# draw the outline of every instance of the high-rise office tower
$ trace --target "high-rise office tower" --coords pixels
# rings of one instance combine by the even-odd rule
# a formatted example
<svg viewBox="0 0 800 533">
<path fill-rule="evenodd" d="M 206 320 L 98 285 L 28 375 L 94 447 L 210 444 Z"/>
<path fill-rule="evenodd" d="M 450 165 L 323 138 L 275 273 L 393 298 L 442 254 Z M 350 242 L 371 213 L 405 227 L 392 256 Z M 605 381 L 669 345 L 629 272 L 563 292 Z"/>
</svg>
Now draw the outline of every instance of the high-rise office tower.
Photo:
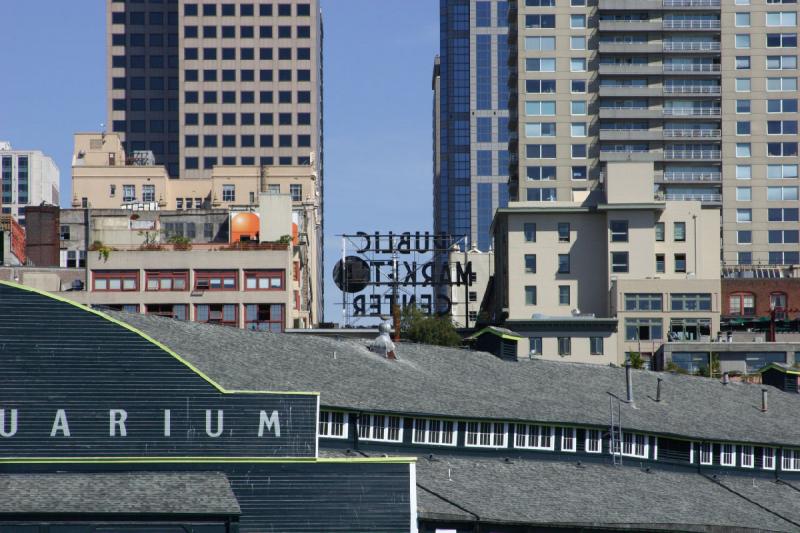
<svg viewBox="0 0 800 533">
<path fill-rule="evenodd" d="M 434 232 L 446 233 L 456 238 L 466 237 L 469 245 L 487 251 L 491 245 L 490 225 L 496 208 L 507 204 L 509 155 L 508 148 L 508 2 L 492 0 L 440 0 L 440 55 L 434 66 L 433 82 L 434 98 Z"/>
<path fill-rule="evenodd" d="M 519 201 L 579 201 L 602 181 L 607 161 L 653 161 L 655 168 L 656 198 L 698 200 L 708 206 L 723 204 L 723 260 L 727 263 L 800 264 L 798 247 L 797 84 L 797 0 L 519 0 L 511 2 L 511 145 L 510 196 Z"/>
<path fill-rule="evenodd" d="M 321 174 L 322 158 L 322 28 L 318 0 L 287 0 L 271 2 L 255 0 L 202 1 L 188 0 L 107 0 L 109 60 L 108 76 L 110 128 L 122 136 L 127 152 L 152 151 L 158 164 L 165 164 L 172 178 L 208 178 L 214 165 L 315 165 Z"/>
<path fill-rule="evenodd" d="M 28 206 L 37 206 L 41 204 L 59 205 L 59 170 L 52 158 L 37 150 L 14 150 L 8 141 L 0 141 L 0 215 L 12 215 L 24 227 L 26 216 L 25 211 Z"/>
</svg>

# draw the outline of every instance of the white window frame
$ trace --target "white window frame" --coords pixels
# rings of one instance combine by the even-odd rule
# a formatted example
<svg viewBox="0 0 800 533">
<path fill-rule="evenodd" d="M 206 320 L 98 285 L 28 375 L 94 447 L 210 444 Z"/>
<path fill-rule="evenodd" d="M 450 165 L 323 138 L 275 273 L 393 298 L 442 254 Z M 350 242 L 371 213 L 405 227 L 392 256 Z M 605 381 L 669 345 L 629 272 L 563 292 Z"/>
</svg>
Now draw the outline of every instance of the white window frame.
<svg viewBox="0 0 800 533">
<path fill-rule="evenodd" d="M 713 465 L 713 443 L 709 442 L 702 442 L 698 444 L 698 455 L 699 461 L 701 465 Z"/>
<path fill-rule="evenodd" d="M 349 417 L 348 413 L 340 411 L 330 411 L 320 410 L 320 418 L 318 422 L 318 433 L 320 438 L 344 439 L 348 439 L 349 423 Z M 333 420 L 335 415 L 342 415 L 342 421 L 340 422 Z M 333 431 L 336 427 L 341 428 L 341 434 L 334 434 Z"/>
<path fill-rule="evenodd" d="M 781 471 L 800 471 L 800 449 L 793 449 L 783 448 L 781 455 Z"/>
<path fill-rule="evenodd" d="M 576 428 L 562 427 L 561 432 L 560 447 L 561 451 L 576 452 L 577 450 L 577 433 Z M 571 441 L 571 446 L 569 445 L 569 441 Z"/>
<path fill-rule="evenodd" d="M 740 466 L 743 468 L 754 468 L 754 446 L 750 445 L 740 445 Z"/>
<path fill-rule="evenodd" d="M 647 434 L 631 432 L 622 432 L 622 442 L 619 450 L 615 452 L 615 451 L 609 448 L 609 453 L 613 454 L 616 453 L 620 454 L 624 457 L 630 457 L 646 459 L 649 458 L 649 438 Z M 637 442 L 640 438 L 642 442 Z"/>
<path fill-rule="evenodd" d="M 736 445 L 728 443 L 720 443 L 720 457 L 719 464 L 722 466 L 736 466 Z"/>
<path fill-rule="evenodd" d="M 515 429 L 514 448 L 523 449 L 530 449 L 551 451 L 555 450 L 555 426 L 536 424 L 516 424 Z"/>
<path fill-rule="evenodd" d="M 465 435 L 465 447 L 486 448 L 506 448 L 508 441 L 508 424 L 501 422 L 473 421 L 467 421 Z M 502 443 L 497 444 L 497 436 L 500 435 L 498 428 L 502 428 Z M 481 443 L 485 435 L 488 439 L 490 443 Z"/>
<path fill-rule="evenodd" d="M 403 442 L 403 417 L 393 415 L 371 414 L 362 414 L 357 424 L 358 440 L 380 442 Z M 390 438 L 388 434 L 396 428 L 391 427 L 390 422 L 393 419 L 397 420 L 397 438 Z M 370 423 L 366 424 L 362 424 L 361 418 L 368 417 Z M 382 424 L 375 423 L 382 418 Z"/>
<path fill-rule="evenodd" d="M 775 470 L 776 466 L 776 448 L 772 447 L 762 447 L 762 469 L 767 470 Z"/>
<path fill-rule="evenodd" d="M 413 418 L 412 444 L 425 444 L 430 445 L 455 447 L 457 445 L 458 427 L 458 422 L 454 420 L 441 419 Z M 431 428 L 431 425 L 436 423 L 440 424 L 439 429 Z M 449 442 L 445 442 L 445 436 L 449 436 Z M 447 428 L 448 423 L 450 427 L 448 432 Z"/>
<path fill-rule="evenodd" d="M 602 430 L 596 429 L 585 429 L 585 448 L 586 453 L 602 453 Z"/>
</svg>

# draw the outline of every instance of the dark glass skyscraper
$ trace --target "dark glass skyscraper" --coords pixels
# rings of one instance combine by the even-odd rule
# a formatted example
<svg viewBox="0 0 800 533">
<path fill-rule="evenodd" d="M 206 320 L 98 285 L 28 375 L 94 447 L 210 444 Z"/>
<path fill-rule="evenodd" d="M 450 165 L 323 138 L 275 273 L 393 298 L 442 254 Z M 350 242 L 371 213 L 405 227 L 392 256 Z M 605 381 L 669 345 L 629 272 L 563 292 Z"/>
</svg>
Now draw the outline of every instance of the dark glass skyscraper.
<svg viewBox="0 0 800 533">
<path fill-rule="evenodd" d="M 434 68 L 434 231 L 467 238 L 467 244 L 486 251 L 491 247 L 490 228 L 494 210 L 508 203 L 508 41 L 508 2 L 493 0 L 440 0 L 440 57 Z"/>
</svg>

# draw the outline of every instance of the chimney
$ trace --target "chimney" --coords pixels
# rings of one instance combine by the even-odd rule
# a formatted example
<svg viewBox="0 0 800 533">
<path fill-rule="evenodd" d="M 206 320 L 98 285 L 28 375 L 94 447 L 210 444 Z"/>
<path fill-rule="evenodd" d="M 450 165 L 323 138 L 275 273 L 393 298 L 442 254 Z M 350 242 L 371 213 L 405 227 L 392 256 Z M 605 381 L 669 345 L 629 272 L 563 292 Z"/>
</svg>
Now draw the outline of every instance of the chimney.
<svg viewBox="0 0 800 533">
<path fill-rule="evenodd" d="M 661 397 L 662 385 L 663 379 L 659 377 L 657 380 L 656 402 L 661 402 Z"/>
<path fill-rule="evenodd" d="M 724 385 L 728 385 L 730 382 L 729 374 L 726 372 L 724 372 L 722 378 L 722 384 Z"/>
<path fill-rule="evenodd" d="M 762 394 L 761 411 L 763 412 L 767 412 L 768 408 L 768 389 L 764 388 L 762 388 Z"/>
<path fill-rule="evenodd" d="M 630 359 L 627 359 L 625 367 L 626 386 L 627 392 L 627 403 L 634 404 L 632 379 Z"/>
</svg>

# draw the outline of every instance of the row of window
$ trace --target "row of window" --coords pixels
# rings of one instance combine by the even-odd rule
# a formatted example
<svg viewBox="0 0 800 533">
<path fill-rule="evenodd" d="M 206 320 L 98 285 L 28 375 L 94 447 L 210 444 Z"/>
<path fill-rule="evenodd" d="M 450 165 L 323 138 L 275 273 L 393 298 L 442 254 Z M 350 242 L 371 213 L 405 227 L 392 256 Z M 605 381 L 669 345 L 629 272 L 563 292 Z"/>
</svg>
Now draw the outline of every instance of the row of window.
<svg viewBox="0 0 800 533">
<path fill-rule="evenodd" d="M 281 156 L 276 158 L 271 156 L 262 156 L 257 159 L 252 156 L 245 156 L 239 157 L 229 156 L 225 156 L 221 158 L 213 157 L 203 157 L 203 169 L 210 169 L 221 163 L 224 166 L 233 166 L 237 165 L 246 166 L 254 166 L 258 160 L 260 165 L 272 166 L 276 164 L 281 166 L 300 165 L 306 165 L 310 164 L 310 158 L 305 156 L 294 158 L 290 156 Z M 200 168 L 200 160 L 196 157 L 186 157 L 184 161 L 186 169 L 196 169 Z M 191 205 L 187 204 L 187 209 L 192 209 Z M 201 208 L 200 202 L 198 203 L 196 208 Z"/>
<path fill-rule="evenodd" d="M 202 4 L 188 3 L 184 5 L 184 16 L 188 17 L 201 16 L 207 17 L 212 16 L 236 16 L 236 4 L 232 3 L 224 3 L 218 6 L 215 4 Z M 238 16 L 242 17 L 255 16 L 255 4 L 241 3 L 239 6 Z M 274 12 L 272 3 L 258 3 L 258 16 L 265 17 L 273 16 Z M 277 6 L 277 16 L 282 17 L 292 16 L 292 3 L 279 3 Z M 295 4 L 295 16 L 310 16 L 310 4 L 305 3 Z"/>
<path fill-rule="evenodd" d="M 269 135 L 246 135 L 222 135 L 220 144 L 220 137 L 216 135 L 203 135 L 203 146 L 207 148 L 215 148 L 219 146 L 226 148 L 228 147 L 233 148 L 237 147 L 251 148 L 256 147 L 256 139 L 258 139 L 258 147 L 275 147 L 274 138 L 277 136 Z M 282 147 L 311 147 L 311 134 L 301 134 L 294 136 L 290 134 L 281 134 L 277 135 L 278 141 L 277 146 Z M 200 136 L 196 135 L 186 135 L 184 138 L 184 146 L 188 148 L 195 148 L 200 146 Z"/>
<path fill-rule="evenodd" d="M 711 328 L 711 319 L 705 318 L 670 318 L 669 340 L 678 341 L 696 341 L 705 338 L 710 340 Z M 662 318 L 640 317 L 625 319 L 625 341 L 664 340 L 663 322 Z"/>
<path fill-rule="evenodd" d="M 254 39 L 256 36 L 255 26 L 247 25 L 238 26 L 230 25 L 205 25 L 201 26 L 191 25 L 184 25 L 184 39 L 214 39 L 218 38 L 227 39 Z M 295 38 L 311 38 L 311 27 L 306 25 L 302 25 L 295 28 Z M 272 39 L 274 34 L 272 26 L 263 26 L 258 26 L 258 38 L 265 39 Z M 292 26 L 280 25 L 277 28 L 277 34 L 278 38 L 293 38 Z"/>
<path fill-rule="evenodd" d="M 282 332 L 284 328 L 284 304 L 244 304 L 244 318 L 243 325 L 245 329 L 256 331 Z M 194 321 L 198 322 L 235 327 L 239 327 L 239 304 L 194 304 Z M 145 314 L 152 314 L 180 320 L 189 320 L 189 304 L 145 304 L 144 308 Z M 114 305 L 102 305 L 97 307 L 135 313 L 139 312 L 139 304 L 118 304 Z"/>
<path fill-rule="evenodd" d="M 756 294 L 748 292 L 730 293 L 728 300 L 728 314 L 739 316 L 754 316 L 756 312 Z M 784 292 L 774 292 L 769 295 L 769 309 L 775 309 L 779 316 L 785 316 L 785 311 L 788 307 L 788 295 Z"/>
<path fill-rule="evenodd" d="M 711 311 L 712 307 L 712 296 L 708 293 L 670 293 L 670 305 L 671 311 Z M 663 295 L 659 293 L 624 293 L 624 307 L 625 311 L 663 311 Z"/>
<path fill-rule="evenodd" d="M 480 421 L 467 421 L 462 423 L 465 431 L 463 443 L 465 447 L 488 448 L 509 448 L 551 451 L 578 452 L 578 433 L 576 428 L 537 424 L 511 424 L 503 422 Z M 604 430 L 586 429 L 581 432 L 583 437 L 582 452 L 601 454 L 606 440 L 605 450 L 609 453 L 634 458 L 658 460 L 658 438 L 651 439 L 647 434 L 623 431 L 616 441 L 604 436 Z M 694 464 L 749 468 L 755 468 L 755 446 L 728 443 L 690 442 L 688 462 Z M 423 418 L 412 418 L 411 423 L 411 444 L 457 446 L 459 422 L 454 420 Z M 404 418 L 399 416 L 366 414 L 359 417 L 356 426 L 359 440 L 379 442 L 404 442 Z M 349 434 L 349 415 L 342 412 L 320 410 L 318 432 L 320 437 L 346 439 Z M 800 450 L 782 448 L 781 453 L 781 471 L 800 471 Z M 765 470 L 775 470 L 778 448 L 764 446 L 761 450 L 761 467 Z"/>
<path fill-rule="evenodd" d="M 202 91 L 202 103 L 206 104 L 213 103 L 234 104 L 238 103 L 245 104 L 256 104 L 256 91 L 210 91 Z M 196 104 L 201 103 L 200 98 L 201 92 L 197 91 L 186 91 L 184 94 L 184 102 L 187 104 Z M 273 91 L 260 91 L 258 103 L 265 104 L 274 104 Z M 296 91 L 296 103 L 311 103 L 311 91 Z M 279 91 L 279 101 L 281 93 L 289 93 L 284 96 L 291 99 L 292 91 Z M 138 110 L 143 111 L 143 106 L 139 109 L 133 109 L 133 104 L 131 104 L 132 110 Z M 281 81 L 291 81 L 291 76 L 287 79 Z M 290 102 L 279 102 L 280 103 L 292 103 Z M 292 71 L 284 71 L 290 73 Z"/>
<path fill-rule="evenodd" d="M 93 291 L 140 291 L 140 274 L 138 270 L 120 270 L 112 271 L 94 270 L 92 273 Z M 234 291 L 239 290 L 240 278 L 238 270 L 207 271 L 201 270 L 194 270 L 193 278 L 194 284 L 192 289 L 204 291 Z M 190 272 L 186 270 L 173 271 L 157 270 L 146 270 L 145 275 L 145 291 L 188 291 L 190 286 Z M 244 290 L 283 290 L 285 286 L 285 276 L 282 270 L 244 270 Z"/>
<path fill-rule="evenodd" d="M 534 336 L 528 337 L 529 343 L 529 357 L 534 358 L 540 356 L 545 355 L 544 350 L 543 337 Z M 571 355 L 572 341 L 573 337 L 556 337 L 557 353 L 560 356 L 567 356 Z M 588 337 L 589 343 L 589 351 L 590 355 L 604 355 L 604 338 L 597 336 Z M 561 287 L 559 287 L 560 296 L 561 298 Z"/>
</svg>

